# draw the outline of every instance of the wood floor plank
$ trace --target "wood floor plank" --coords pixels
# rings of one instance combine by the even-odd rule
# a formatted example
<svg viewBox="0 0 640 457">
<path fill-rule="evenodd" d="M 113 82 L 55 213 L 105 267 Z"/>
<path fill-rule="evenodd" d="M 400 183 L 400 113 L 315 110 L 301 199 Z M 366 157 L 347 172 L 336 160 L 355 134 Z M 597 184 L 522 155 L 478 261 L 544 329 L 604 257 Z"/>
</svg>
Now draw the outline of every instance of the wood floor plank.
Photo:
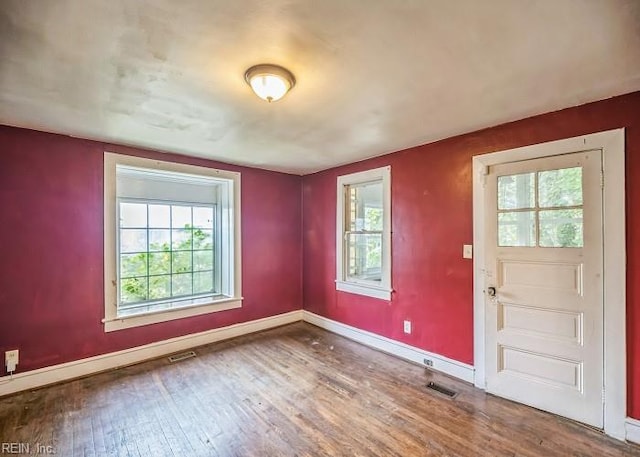
<svg viewBox="0 0 640 457">
<path fill-rule="evenodd" d="M 30 443 L 30 455 L 37 455 L 36 444 L 52 447 L 56 455 L 75 457 L 129 456 L 133 457 L 234 456 L 490 456 L 554 457 L 567 456 L 640 457 L 639 446 L 621 443 L 577 423 L 484 393 L 468 384 L 422 368 L 358 344 L 308 324 L 300 323 L 194 349 L 198 357 L 171 364 L 164 358 L 49 387 L 0 399 L 0 442 Z M 449 399 L 424 387 L 432 380 L 458 392 L 456 399 Z"/>
</svg>

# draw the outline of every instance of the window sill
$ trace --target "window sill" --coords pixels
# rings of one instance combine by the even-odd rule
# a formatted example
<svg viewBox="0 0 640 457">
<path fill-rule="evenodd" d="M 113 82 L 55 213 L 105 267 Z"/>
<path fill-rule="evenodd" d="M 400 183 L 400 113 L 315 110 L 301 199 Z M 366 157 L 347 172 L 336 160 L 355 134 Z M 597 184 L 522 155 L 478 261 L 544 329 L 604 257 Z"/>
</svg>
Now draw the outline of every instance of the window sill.
<svg viewBox="0 0 640 457">
<path fill-rule="evenodd" d="M 388 301 L 391 301 L 391 289 L 369 285 L 361 284 L 350 282 L 336 280 L 336 290 L 370 297 Z"/>
<path fill-rule="evenodd" d="M 105 332 L 109 332 L 179 319 L 205 314 L 234 309 L 242 307 L 242 298 L 226 297 L 221 299 L 214 299 L 210 302 L 205 304 L 197 304 L 146 312 L 143 314 L 134 314 L 108 317 L 103 320 Z"/>
</svg>

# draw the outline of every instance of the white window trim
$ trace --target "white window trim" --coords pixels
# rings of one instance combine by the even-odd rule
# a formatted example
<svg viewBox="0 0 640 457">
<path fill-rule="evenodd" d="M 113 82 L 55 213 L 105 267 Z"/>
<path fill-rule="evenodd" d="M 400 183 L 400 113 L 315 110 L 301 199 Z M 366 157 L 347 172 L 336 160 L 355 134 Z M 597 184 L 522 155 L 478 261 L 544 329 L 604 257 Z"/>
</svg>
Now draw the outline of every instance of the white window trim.
<svg viewBox="0 0 640 457">
<path fill-rule="evenodd" d="M 392 289 L 391 284 L 391 166 L 387 166 L 337 177 L 336 228 L 336 290 L 357 294 L 390 301 Z M 384 215 L 383 219 L 382 258 L 382 277 L 380 286 L 360 281 L 347 281 L 344 266 L 344 253 L 345 205 L 344 190 L 345 186 L 365 183 L 382 179 L 383 191 L 383 209 Z"/>
<path fill-rule="evenodd" d="M 210 313 L 238 308 L 242 307 L 241 284 L 241 228 L 240 194 L 240 173 L 204 167 L 169 162 L 105 152 L 104 157 L 104 269 L 105 317 L 102 321 L 106 332 L 141 326 Z M 195 304 L 163 310 L 154 311 L 137 315 L 117 316 L 117 256 L 116 248 L 117 226 L 115 219 L 116 211 L 116 165 L 121 165 L 226 179 L 233 181 L 233 196 L 234 214 L 232 231 L 234 243 L 233 258 L 234 269 L 232 278 L 225 278 L 233 283 L 233 295 L 217 299 L 213 298 L 204 303 Z M 229 272 L 223 272 L 223 276 Z"/>
</svg>

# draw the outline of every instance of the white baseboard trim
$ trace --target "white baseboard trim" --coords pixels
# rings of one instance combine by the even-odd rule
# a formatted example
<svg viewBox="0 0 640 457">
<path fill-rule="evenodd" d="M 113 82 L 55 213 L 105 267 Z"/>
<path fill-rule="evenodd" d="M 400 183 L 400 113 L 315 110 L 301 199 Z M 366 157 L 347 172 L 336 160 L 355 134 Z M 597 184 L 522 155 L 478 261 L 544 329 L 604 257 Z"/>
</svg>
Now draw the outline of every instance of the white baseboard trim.
<svg viewBox="0 0 640 457">
<path fill-rule="evenodd" d="M 626 433 L 626 440 L 633 443 L 640 444 L 640 420 L 628 417 L 627 416 L 625 425 Z"/>
<path fill-rule="evenodd" d="M 137 363 L 203 345 L 244 335 L 292 323 L 302 320 L 302 310 L 296 310 L 291 312 L 219 328 L 160 341 L 124 350 L 96 356 L 16 374 L 12 378 L 8 376 L 0 377 L 0 397 L 6 395 L 96 373 Z"/>
<path fill-rule="evenodd" d="M 363 344 L 398 357 L 425 366 L 424 359 L 430 359 L 433 363 L 431 368 L 470 383 L 474 383 L 474 367 L 470 365 L 436 354 L 363 330 L 341 323 L 307 311 L 302 311 L 304 321 Z"/>
</svg>

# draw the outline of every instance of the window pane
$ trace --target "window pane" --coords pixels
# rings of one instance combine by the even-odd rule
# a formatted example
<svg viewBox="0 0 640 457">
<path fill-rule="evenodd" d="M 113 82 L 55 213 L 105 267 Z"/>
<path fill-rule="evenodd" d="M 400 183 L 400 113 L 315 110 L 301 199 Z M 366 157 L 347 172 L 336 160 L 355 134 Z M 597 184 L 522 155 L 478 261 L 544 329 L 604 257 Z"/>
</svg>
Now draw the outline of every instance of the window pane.
<svg viewBox="0 0 640 457">
<path fill-rule="evenodd" d="M 191 211 L 191 207 L 185 206 L 180 206 L 172 205 L 172 229 L 180 228 L 191 227 L 192 222 Z"/>
<path fill-rule="evenodd" d="M 171 218 L 171 213 L 169 205 L 149 205 L 149 228 L 170 228 Z"/>
<path fill-rule="evenodd" d="M 382 234 L 378 233 L 374 234 L 356 234 L 352 233 L 347 235 L 347 270 L 349 279 L 361 279 L 373 281 L 381 281 L 382 261 Z"/>
<path fill-rule="evenodd" d="M 127 203 L 120 203 L 120 227 L 132 227 L 143 228 L 147 226 L 147 204 Z"/>
<path fill-rule="evenodd" d="M 122 221 L 130 227 L 119 229 L 120 289 L 120 305 L 138 304 L 151 300 L 161 300 L 213 292 L 214 282 L 213 220 L 214 207 L 193 207 L 182 205 L 170 205 L 139 203 L 122 203 Z M 194 214 L 198 228 L 192 228 L 192 214 Z M 195 259 L 198 274 L 192 274 Z M 149 218 L 147 227 L 147 213 Z"/>
<path fill-rule="evenodd" d="M 191 272 L 186 274 L 178 274 L 172 276 L 172 296 L 181 296 L 188 295 L 192 294 L 192 276 Z"/>
<path fill-rule="evenodd" d="M 522 212 L 507 212 L 498 214 L 498 245 L 504 247 L 536 246 L 536 228 L 535 211 L 524 211 Z"/>
<path fill-rule="evenodd" d="M 143 301 L 147 299 L 147 277 L 129 278 L 122 280 L 120 293 L 121 297 L 121 303 L 124 304 L 139 302 Z"/>
<path fill-rule="evenodd" d="M 172 250 L 192 250 L 192 243 L 191 241 L 192 237 L 192 233 L 191 229 L 183 229 L 175 230 L 175 228 L 172 232 Z"/>
<path fill-rule="evenodd" d="M 162 274 L 167 274 L 171 273 L 171 254 L 168 252 L 158 252 L 154 253 L 149 253 L 149 274 L 153 275 Z"/>
<path fill-rule="evenodd" d="M 572 168 L 560 169 L 538 172 L 539 207 L 547 207 L 578 206 L 583 205 L 582 186 L 582 167 L 576 167 Z"/>
<path fill-rule="evenodd" d="M 199 228 L 205 228 L 213 229 L 213 208 L 201 207 L 193 207 L 193 226 Z"/>
<path fill-rule="evenodd" d="M 131 252 L 147 252 L 147 231 L 138 229 L 120 229 L 120 252 L 124 253 Z"/>
<path fill-rule="evenodd" d="M 192 271 L 192 254 L 189 250 L 185 252 L 176 252 L 172 253 L 173 262 L 172 263 L 172 273 L 181 273 L 188 272 Z"/>
<path fill-rule="evenodd" d="M 193 294 L 206 293 L 213 292 L 213 274 L 212 270 L 207 272 L 194 273 L 194 287 Z"/>
<path fill-rule="evenodd" d="M 207 250 L 205 251 L 194 251 L 193 255 L 194 271 L 209 270 L 213 269 L 213 250 Z"/>
<path fill-rule="evenodd" d="M 162 299 L 171 297 L 171 276 L 167 275 L 161 276 L 153 276 L 149 278 L 149 299 L 154 300 Z"/>
<path fill-rule="evenodd" d="M 158 230 L 149 230 L 149 251 L 170 251 L 171 231 L 167 229 L 160 229 Z"/>
<path fill-rule="evenodd" d="M 213 245 L 213 230 L 193 229 L 193 249 L 211 249 Z"/>
<path fill-rule="evenodd" d="M 571 209 L 569 210 L 545 210 L 539 212 L 540 224 L 540 246 L 545 247 L 583 247 L 583 209 Z"/>
<path fill-rule="evenodd" d="M 535 173 L 527 173 L 525 174 L 511 175 L 498 177 L 498 209 L 514 209 L 531 208 L 535 207 Z"/>
<path fill-rule="evenodd" d="M 137 276 L 143 276 L 147 275 L 147 253 L 140 253 L 136 254 L 122 254 L 120 257 L 120 263 L 121 277 L 123 278 Z"/>
<path fill-rule="evenodd" d="M 383 227 L 383 209 L 382 193 L 383 195 L 382 182 L 377 182 L 347 186 L 347 223 L 348 231 L 382 231 Z"/>
</svg>

